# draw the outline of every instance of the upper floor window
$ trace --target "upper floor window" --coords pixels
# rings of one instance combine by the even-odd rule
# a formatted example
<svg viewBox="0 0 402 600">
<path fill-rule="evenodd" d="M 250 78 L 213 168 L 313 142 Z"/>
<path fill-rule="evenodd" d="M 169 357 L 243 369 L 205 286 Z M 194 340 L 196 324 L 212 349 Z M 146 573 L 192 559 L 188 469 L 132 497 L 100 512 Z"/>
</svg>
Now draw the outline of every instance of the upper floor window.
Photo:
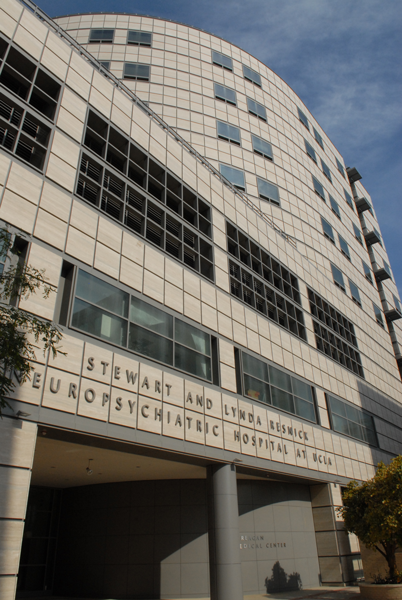
<svg viewBox="0 0 402 600">
<path fill-rule="evenodd" d="M 226 87 L 216 83 L 214 85 L 214 93 L 216 98 L 224 101 L 230 104 L 236 105 L 236 92 L 232 89 Z"/>
<path fill-rule="evenodd" d="M 231 71 L 233 70 L 233 62 L 231 58 L 216 51 L 212 51 L 212 60 L 213 64 L 215 64 L 224 68 Z"/>
<path fill-rule="evenodd" d="M 259 73 L 244 65 L 243 66 L 243 74 L 245 78 L 246 79 L 257 85 L 261 88 L 261 78 L 259 74 Z"/>
<path fill-rule="evenodd" d="M 129 30 L 127 37 L 127 44 L 132 45 L 151 47 L 152 41 L 152 33 L 148 32 L 133 30 Z"/>
<path fill-rule="evenodd" d="M 359 290 L 355 284 L 349 279 L 349 285 L 351 293 L 352 299 L 356 304 L 361 307 L 361 302 Z"/>
<path fill-rule="evenodd" d="M 335 246 L 335 239 L 332 227 L 322 216 L 321 218 L 322 225 L 324 236 L 328 238 Z"/>
<path fill-rule="evenodd" d="M 109 70 L 110 68 L 110 61 L 99 61 L 100 63 L 104 68 Z"/>
<path fill-rule="evenodd" d="M 257 181 L 258 191 L 260 198 L 267 200 L 279 206 L 280 205 L 279 192 L 277 186 L 267 181 L 257 177 Z"/>
<path fill-rule="evenodd" d="M 384 323 L 381 310 L 373 301 L 373 308 L 375 315 L 376 320 L 378 324 L 384 328 Z"/>
<path fill-rule="evenodd" d="M 353 223 L 354 234 L 359 243 L 363 246 L 363 240 L 361 232 L 359 228 Z"/>
<path fill-rule="evenodd" d="M 340 161 L 339 161 L 337 157 L 335 157 L 337 168 L 338 170 L 345 179 L 345 173 L 344 168 Z"/>
<path fill-rule="evenodd" d="M 317 194 L 325 201 L 326 201 L 324 188 L 323 187 L 321 183 L 313 176 L 312 175 L 314 189 Z"/>
<path fill-rule="evenodd" d="M 341 251 L 346 257 L 350 262 L 351 260 L 350 253 L 348 244 L 347 243 L 342 236 L 338 234 L 339 242 L 341 250 Z"/>
<path fill-rule="evenodd" d="M 346 290 L 342 272 L 334 265 L 331 262 L 331 267 L 333 276 L 333 280 L 335 284 L 336 285 L 345 292 L 346 292 Z"/>
<path fill-rule="evenodd" d="M 337 432 L 351 437 L 367 443 L 374 446 L 378 446 L 374 422 L 373 417 L 365 411 L 360 408 L 347 403 L 327 394 L 327 403 L 331 421 L 332 429 Z"/>
<path fill-rule="evenodd" d="M 239 128 L 222 121 L 217 121 L 217 133 L 219 138 L 232 142 L 240 146 L 240 130 Z"/>
<path fill-rule="evenodd" d="M 330 194 L 329 197 L 331 208 L 332 210 L 339 219 L 340 221 L 341 219 L 341 215 L 338 203 L 335 200 Z"/>
<path fill-rule="evenodd" d="M 362 262 L 364 274 L 367 280 L 372 284 L 373 284 L 373 281 L 371 269 L 368 264 L 363 261 Z"/>
<path fill-rule="evenodd" d="M 114 37 L 114 29 L 90 29 L 89 43 L 113 43 Z"/>
<path fill-rule="evenodd" d="M 317 163 L 317 160 L 315 151 L 311 144 L 305 140 L 304 139 L 306 152 L 311 159 L 316 163 Z"/>
<path fill-rule="evenodd" d="M 212 339 L 209 334 L 158 308 L 82 270 L 78 270 L 75 292 L 75 296 L 71 313 L 71 327 L 115 345 L 122 347 L 161 363 L 166 364 L 206 380 L 212 381 Z"/>
<path fill-rule="evenodd" d="M 352 210 L 354 210 L 352 199 L 351 195 L 344 189 L 344 193 L 345 199 L 347 203 Z"/>
<path fill-rule="evenodd" d="M 124 64 L 123 79 L 130 79 L 142 81 L 149 81 L 150 77 L 150 66 L 145 64 L 126 62 Z"/>
<path fill-rule="evenodd" d="M 401 305 L 399 299 L 393 294 L 394 305 L 396 309 L 400 312 L 402 312 L 401 309 Z"/>
<path fill-rule="evenodd" d="M 245 190 L 245 182 L 244 173 L 242 170 L 226 165 L 220 164 L 220 173 L 230 182 L 236 187 L 240 189 Z"/>
<path fill-rule="evenodd" d="M 332 176 L 329 168 L 325 162 L 321 159 L 322 171 L 323 169 L 324 174 L 328 179 L 331 183 L 332 181 Z"/>
<path fill-rule="evenodd" d="M 323 150 L 324 148 L 324 146 L 323 141 L 321 136 L 317 130 L 317 129 L 313 127 L 314 136 L 317 142 L 321 147 Z"/>
<path fill-rule="evenodd" d="M 248 111 L 252 114 L 265 121 L 267 121 L 266 110 L 264 106 L 260 104 L 249 98 L 247 98 L 247 101 Z"/>
<path fill-rule="evenodd" d="M 383 262 L 384 268 L 387 273 L 390 277 L 392 280 L 392 273 L 390 267 L 390 266 L 384 259 Z"/>
<path fill-rule="evenodd" d="M 298 112 L 299 119 L 308 130 L 309 130 L 309 125 L 307 117 L 303 111 L 299 108 L 298 109 L 297 108 Z"/>
<path fill-rule="evenodd" d="M 252 135 L 252 144 L 254 152 L 263 156 L 268 159 L 273 160 L 272 147 L 270 143 L 256 136 Z"/>
<path fill-rule="evenodd" d="M 242 352 L 241 355 L 241 365 L 242 369 L 241 378 L 242 388 L 241 393 L 247 397 L 264 403 L 298 416 L 309 421 L 316 422 L 315 404 L 312 387 L 306 383 L 277 368 L 247 354 Z"/>
</svg>

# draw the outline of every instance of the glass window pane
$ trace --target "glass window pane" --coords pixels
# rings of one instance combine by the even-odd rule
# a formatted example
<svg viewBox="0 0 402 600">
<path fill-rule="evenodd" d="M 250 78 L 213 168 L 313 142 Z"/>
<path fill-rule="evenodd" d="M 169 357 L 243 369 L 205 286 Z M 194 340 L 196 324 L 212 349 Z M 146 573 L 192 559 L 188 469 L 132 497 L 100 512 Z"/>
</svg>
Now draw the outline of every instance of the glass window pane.
<svg viewBox="0 0 402 600">
<path fill-rule="evenodd" d="M 73 327 L 117 345 L 126 347 L 127 331 L 127 321 L 121 318 L 108 313 L 97 307 L 91 305 L 77 298 L 75 298 L 71 323 Z"/>
<path fill-rule="evenodd" d="M 129 294 L 79 269 L 76 290 L 76 295 L 83 299 L 124 317 L 128 317 L 128 308 Z"/>
<path fill-rule="evenodd" d="M 344 291 L 345 287 L 343 276 L 340 270 L 332 264 L 331 265 L 334 282 L 338 284 Z"/>
<path fill-rule="evenodd" d="M 348 421 L 344 418 L 333 414 L 332 417 L 332 421 L 334 430 L 340 433 L 347 435 L 349 435 L 349 430 Z"/>
<path fill-rule="evenodd" d="M 359 423 L 360 421 L 359 415 L 360 411 L 352 406 L 348 404 L 345 404 L 346 410 L 346 417 L 350 420 Z"/>
<path fill-rule="evenodd" d="M 349 279 L 349 284 L 352 297 L 354 299 L 360 304 L 361 303 L 359 291 L 356 285 L 350 280 Z"/>
<path fill-rule="evenodd" d="M 233 65 L 232 60 L 231 58 L 215 51 L 212 51 L 212 59 L 213 63 L 231 70 L 233 69 Z"/>
<path fill-rule="evenodd" d="M 224 122 L 217 121 L 217 128 L 218 136 L 229 140 L 234 141 L 240 144 L 240 130 L 236 127 Z"/>
<path fill-rule="evenodd" d="M 332 227 L 322 216 L 321 218 L 323 231 L 333 242 L 335 241 Z"/>
<path fill-rule="evenodd" d="M 176 318 L 175 323 L 175 341 L 204 354 L 210 356 L 211 352 L 210 343 L 210 336 L 204 332 Z"/>
<path fill-rule="evenodd" d="M 363 432 L 364 437 L 366 442 L 374 446 L 376 446 L 378 445 L 376 436 L 375 432 L 369 429 L 364 429 Z"/>
<path fill-rule="evenodd" d="M 175 367 L 182 370 L 204 379 L 211 380 L 211 359 L 196 352 L 195 352 L 176 343 L 175 346 Z"/>
<path fill-rule="evenodd" d="M 130 320 L 138 324 L 148 328 L 155 332 L 173 339 L 173 317 L 165 312 L 160 310 L 137 298 L 132 296 L 131 299 Z"/>
<path fill-rule="evenodd" d="M 328 397 L 329 402 L 330 406 L 331 412 L 342 416 L 346 416 L 346 412 L 345 403 L 342 402 L 337 399 L 332 397 Z"/>
<path fill-rule="evenodd" d="M 291 384 L 291 379 L 289 375 L 271 366 L 269 368 L 269 373 L 270 383 L 280 388 L 290 392 L 292 391 Z"/>
<path fill-rule="evenodd" d="M 243 74 L 246 79 L 250 80 L 260 86 L 261 86 L 261 78 L 259 74 L 245 65 L 243 65 Z"/>
<path fill-rule="evenodd" d="M 350 259 L 350 253 L 348 245 L 344 238 L 338 234 L 339 241 L 340 247 L 344 254 Z"/>
<path fill-rule="evenodd" d="M 296 414 L 301 417 L 307 419 L 311 421 L 316 422 L 316 418 L 314 406 L 313 404 L 297 397 L 294 397 L 295 407 Z"/>
<path fill-rule="evenodd" d="M 261 138 L 254 136 L 252 136 L 252 138 L 253 150 L 267 157 L 272 159 L 273 157 L 272 148 L 271 144 L 266 141 L 261 139 Z"/>
<path fill-rule="evenodd" d="M 353 208 L 353 205 L 351 196 L 344 188 L 344 194 L 346 201 L 351 208 Z"/>
<path fill-rule="evenodd" d="M 173 341 L 163 337 L 136 325 L 131 323 L 129 333 L 129 340 L 128 347 L 135 352 L 164 363 L 172 365 L 173 363 Z"/>
<path fill-rule="evenodd" d="M 243 371 L 260 379 L 267 382 L 269 381 L 268 376 L 268 371 L 267 364 L 247 354 L 243 353 L 242 355 L 243 365 Z"/>
<path fill-rule="evenodd" d="M 145 80 L 149 80 L 150 70 L 149 65 L 140 64 L 138 63 L 124 63 L 124 72 L 123 77 L 126 78 L 140 79 Z"/>
<path fill-rule="evenodd" d="M 271 391 L 272 405 L 277 407 L 283 410 L 291 413 L 295 413 L 294 404 L 292 395 L 284 391 L 271 386 Z"/>
<path fill-rule="evenodd" d="M 231 103 L 236 104 L 236 95 L 235 91 L 231 89 L 221 85 L 215 83 L 214 85 L 215 95 L 216 97 L 227 101 Z"/>
<path fill-rule="evenodd" d="M 307 154 L 316 162 L 317 162 L 316 155 L 314 148 L 305 140 L 305 146 Z"/>
<path fill-rule="evenodd" d="M 360 411 L 360 421 L 362 425 L 366 428 L 368 428 L 374 430 L 374 425 L 372 416 L 362 411 L 361 413 Z"/>
<path fill-rule="evenodd" d="M 339 171 L 342 175 L 344 178 L 345 176 L 345 174 L 344 169 L 342 165 L 338 159 L 339 158 L 335 157 L 336 161 L 337 167 Z"/>
<path fill-rule="evenodd" d="M 250 376 L 246 374 L 244 376 L 244 391 L 245 395 L 256 400 L 258 400 L 267 404 L 270 404 L 269 385 Z"/>
<path fill-rule="evenodd" d="M 352 422 L 354 421 L 349 421 L 349 427 L 350 435 L 355 438 L 362 440 L 364 440 L 364 437 L 363 432 L 361 426 L 357 423 Z"/>
<path fill-rule="evenodd" d="M 324 173 L 328 179 L 332 182 L 332 178 L 331 173 L 329 168 L 323 160 L 321 159 L 322 168 Z"/>
<path fill-rule="evenodd" d="M 279 205 L 280 201 L 279 200 L 279 192 L 277 186 L 268 182 L 268 181 L 258 178 L 257 179 L 258 191 L 260 196 L 273 202 Z"/>
<path fill-rule="evenodd" d="M 114 30 L 112 29 L 91 29 L 89 41 L 92 42 L 112 42 L 114 37 Z"/>
<path fill-rule="evenodd" d="M 302 398 L 311 402 L 313 402 L 313 399 L 311 386 L 297 379 L 293 378 L 292 379 L 292 383 L 293 393 L 298 396 Z"/>
<path fill-rule="evenodd" d="M 309 129 L 308 119 L 307 118 L 303 111 L 302 112 L 300 108 L 298 108 L 298 113 L 300 121 L 304 124 L 307 129 Z"/>
<path fill-rule="evenodd" d="M 260 104 L 249 98 L 247 98 L 248 111 L 264 120 L 266 120 L 266 111 L 265 107 Z"/>
<path fill-rule="evenodd" d="M 152 34 L 147 32 L 137 31 L 131 30 L 128 32 L 127 43 L 143 44 L 144 45 L 150 46 L 151 44 L 152 38 Z"/>
<path fill-rule="evenodd" d="M 325 194 L 324 189 L 321 183 L 313 176 L 312 178 L 313 180 L 314 189 L 320 197 L 322 197 L 323 200 L 325 200 Z"/>
<path fill-rule="evenodd" d="M 329 197 L 329 198 L 332 210 L 337 216 L 340 220 L 341 218 L 341 216 L 339 206 L 337 202 L 335 200 L 330 194 Z"/>
<path fill-rule="evenodd" d="M 220 173 L 234 185 L 242 189 L 245 189 L 245 185 L 244 172 L 238 169 L 225 165 L 220 164 Z"/>
<path fill-rule="evenodd" d="M 323 141 L 321 136 L 317 130 L 313 127 L 314 135 L 316 140 L 322 148 L 323 150 L 324 148 Z"/>
</svg>

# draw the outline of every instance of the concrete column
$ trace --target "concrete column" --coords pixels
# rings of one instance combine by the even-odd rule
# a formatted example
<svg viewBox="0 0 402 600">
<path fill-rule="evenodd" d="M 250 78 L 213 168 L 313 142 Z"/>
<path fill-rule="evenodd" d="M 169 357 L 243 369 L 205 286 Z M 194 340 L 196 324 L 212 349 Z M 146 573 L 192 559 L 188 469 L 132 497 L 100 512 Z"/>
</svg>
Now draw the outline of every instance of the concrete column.
<svg viewBox="0 0 402 600">
<path fill-rule="evenodd" d="M 4 417 L 0 421 L 0 558 L 0 599 L 5 600 L 14 600 L 20 559 L 20 555 L 33 460 L 37 430 L 36 424 L 15 419 Z"/>
<path fill-rule="evenodd" d="M 208 502 L 209 561 L 210 565 L 210 580 L 211 600 L 243 600 L 243 592 L 240 557 L 238 520 L 238 504 L 235 466 L 231 463 L 221 465 L 212 465 L 207 468 Z"/>
</svg>

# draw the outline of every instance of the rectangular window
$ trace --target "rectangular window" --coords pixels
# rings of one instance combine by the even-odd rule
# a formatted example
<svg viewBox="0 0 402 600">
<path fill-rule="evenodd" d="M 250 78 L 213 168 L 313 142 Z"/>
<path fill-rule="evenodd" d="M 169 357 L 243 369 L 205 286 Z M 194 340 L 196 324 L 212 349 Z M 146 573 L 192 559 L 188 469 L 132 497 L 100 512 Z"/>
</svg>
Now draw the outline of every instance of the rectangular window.
<svg viewBox="0 0 402 600">
<path fill-rule="evenodd" d="M 132 45 L 151 47 L 152 41 L 152 33 L 141 31 L 133 30 L 129 30 L 127 37 L 127 44 Z"/>
<path fill-rule="evenodd" d="M 335 431 L 374 446 L 378 446 L 376 432 L 373 417 L 368 413 L 362 409 L 351 404 L 340 400 L 327 394 L 326 395 L 332 428 Z"/>
<path fill-rule="evenodd" d="M 243 66 L 243 72 L 244 78 L 261 87 L 261 79 L 260 74 L 255 71 L 244 65 Z"/>
<path fill-rule="evenodd" d="M 241 373 L 242 388 L 241 392 L 244 396 L 274 407 L 302 418 L 315 423 L 317 422 L 313 389 L 310 385 L 267 363 L 241 351 L 242 375 Z"/>
<path fill-rule="evenodd" d="M 340 161 L 339 161 L 337 157 L 335 157 L 337 168 L 338 170 L 344 178 L 346 178 L 344 168 Z"/>
<path fill-rule="evenodd" d="M 250 113 L 265 121 L 267 121 L 266 110 L 264 106 L 260 104 L 249 98 L 247 98 L 247 104 L 249 113 Z"/>
<path fill-rule="evenodd" d="M 359 228 L 353 223 L 353 226 L 354 234 L 359 243 L 363 246 L 363 240 L 361 232 Z"/>
<path fill-rule="evenodd" d="M 340 221 L 341 219 L 341 215 L 338 203 L 335 200 L 330 194 L 329 197 L 331 208 L 334 213 L 338 218 Z"/>
<path fill-rule="evenodd" d="M 99 61 L 99 62 L 105 69 L 110 70 L 110 61 Z"/>
<path fill-rule="evenodd" d="M 245 182 L 244 173 L 242 170 L 226 165 L 220 164 L 220 173 L 230 182 L 236 187 L 240 189 L 245 190 Z"/>
<path fill-rule="evenodd" d="M 349 285 L 351 293 L 352 299 L 357 305 L 361 307 L 361 302 L 359 290 L 355 284 L 349 279 Z"/>
<path fill-rule="evenodd" d="M 231 58 L 218 52 L 214 51 L 212 51 L 212 60 L 213 64 L 220 66 L 228 70 L 232 71 L 233 69 L 233 63 Z"/>
<path fill-rule="evenodd" d="M 384 323 L 381 309 L 375 304 L 373 302 L 373 308 L 376 320 L 379 325 L 384 328 Z"/>
<path fill-rule="evenodd" d="M 367 280 L 372 284 L 373 284 L 372 272 L 371 269 L 368 264 L 366 264 L 363 260 L 362 262 L 364 274 Z"/>
<path fill-rule="evenodd" d="M 210 335 L 154 306 L 79 269 L 78 272 L 70 326 L 102 340 L 127 349 L 161 363 L 166 364 L 205 380 L 212 381 L 212 339 Z"/>
<path fill-rule="evenodd" d="M 351 321 L 344 316 L 323 298 L 308 288 L 308 294 L 312 316 L 317 348 L 329 357 L 356 374 L 364 378 L 364 374 L 358 349 L 354 326 Z"/>
<path fill-rule="evenodd" d="M 268 159 L 273 160 L 273 158 L 272 147 L 270 143 L 256 136 L 252 135 L 252 143 L 254 152 L 263 156 Z"/>
<path fill-rule="evenodd" d="M 224 101 L 229 104 L 236 105 L 236 92 L 232 89 L 226 87 L 216 83 L 214 85 L 214 93 L 216 98 Z"/>
<path fill-rule="evenodd" d="M 324 236 L 328 239 L 335 245 L 335 239 L 332 227 L 322 216 L 321 219 Z"/>
<path fill-rule="evenodd" d="M 313 184 L 315 192 L 325 201 L 326 201 L 324 188 L 323 187 L 321 183 L 313 176 L 312 175 Z"/>
<path fill-rule="evenodd" d="M 383 245 L 382 242 L 381 234 L 380 234 L 379 230 L 374 227 L 373 229 L 374 233 L 378 239 L 379 243 L 382 246 Z"/>
<path fill-rule="evenodd" d="M 123 79 L 130 79 L 142 81 L 149 81 L 150 77 L 150 66 L 145 64 L 125 62 L 124 64 Z"/>
<path fill-rule="evenodd" d="M 298 109 L 297 108 L 298 112 L 299 119 L 308 130 L 309 130 L 309 125 L 307 117 L 303 111 L 299 108 Z"/>
<path fill-rule="evenodd" d="M 344 281 L 342 273 L 336 266 L 331 263 L 331 267 L 333 276 L 334 283 L 343 291 L 346 292 L 345 284 Z"/>
<path fill-rule="evenodd" d="M 113 43 L 114 37 L 114 29 L 90 29 L 89 43 Z"/>
<path fill-rule="evenodd" d="M 240 129 L 225 122 L 217 121 L 217 133 L 219 138 L 232 142 L 240 146 Z"/>
<path fill-rule="evenodd" d="M 332 184 L 332 176 L 329 168 L 323 160 L 321 158 L 322 171 L 323 169 L 324 174 L 328 179 Z"/>
<path fill-rule="evenodd" d="M 317 163 L 317 160 L 315 151 L 313 147 L 305 140 L 304 139 L 306 152 L 311 159 L 316 163 Z"/>
<path fill-rule="evenodd" d="M 324 146 L 322 138 L 318 131 L 313 127 L 314 136 L 317 142 L 321 147 L 324 151 Z"/>
<path fill-rule="evenodd" d="M 350 253 L 348 245 L 344 238 L 338 234 L 339 242 L 341 251 L 346 257 L 350 262 L 351 260 Z"/>
<path fill-rule="evenodd" d="M 401 313 L 401 305 L 399 299 L 393 294 L 394 305 L 397 310 Z"/>
<path fill-rule="evenodd" d="M 280 204 L 279 191 L 277 186 L 265 180 L 261 179 L 257 177 L 257 182 L 259 197 L 269 201 L 279 206 Z"/>
<path fill-rule="evenodd" d="M 347 203 L 352 210 L 354 210 L 352 198 L 350 194 L 344 189 L 344 193 L 345 199 Z"/>
<path fill-rule="evenodd" d="M 392 279 L 392 273 L 389 265 L 384 259 L 383 261 L 384 269 L 391 279 Z"/>
</svg>

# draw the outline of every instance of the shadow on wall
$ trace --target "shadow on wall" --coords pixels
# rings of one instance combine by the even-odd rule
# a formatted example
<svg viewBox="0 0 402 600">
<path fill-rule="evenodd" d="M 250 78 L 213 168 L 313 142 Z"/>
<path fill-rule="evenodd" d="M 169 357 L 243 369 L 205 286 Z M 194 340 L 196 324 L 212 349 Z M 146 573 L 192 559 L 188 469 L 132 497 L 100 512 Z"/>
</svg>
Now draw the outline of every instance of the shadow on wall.
<svg viewBox="0 0 402 600">
<path fill-rule="evenodd" d="M 290 591 L 296 591 L 302 589 L 302 584 L 301 577 L 299 573 L 295 572 L 289 575 L 285 571 L 281 566 L 279 560 L 273 565 L 272 572 L 272 576 L 265 579 L 265 584 L 267 593 Z"/>
</svg>

